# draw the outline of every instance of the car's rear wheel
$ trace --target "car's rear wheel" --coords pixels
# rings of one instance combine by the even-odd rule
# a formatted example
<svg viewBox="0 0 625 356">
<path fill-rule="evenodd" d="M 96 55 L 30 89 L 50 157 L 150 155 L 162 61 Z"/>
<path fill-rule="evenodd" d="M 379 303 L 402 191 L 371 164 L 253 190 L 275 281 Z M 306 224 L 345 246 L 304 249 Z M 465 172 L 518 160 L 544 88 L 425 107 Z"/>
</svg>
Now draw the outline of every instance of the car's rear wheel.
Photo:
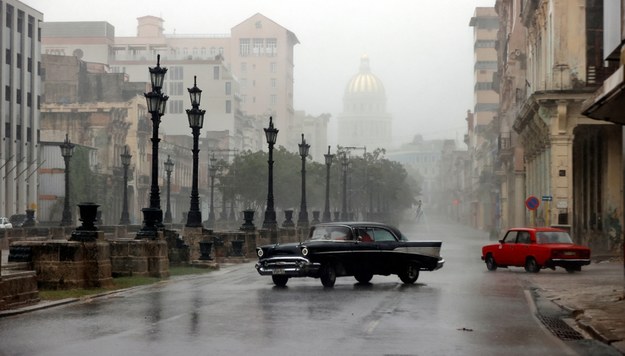
<svg viewBox="0 0 625 356">
<path fill-rule="evenodd" d="M 488 254 L 485 261 L 487 269 L 490 271 L 494 271 L 497 270 L 497 266 L 498 267 L 492 255 L 490 254 Z"/>
<path fill-rule="evenodd" d="M 568 273 L 572 273 L 581 271 L 581 266 L 577 266 L 579 267 L 573 267 L 565 268 Z"/>
<path fill-rule="evenodd" d="M 411 284 L 415 283 L 419 276 L 419 265 L 415 262 L 408 262 L 404 267 L 403 271 L 398 274 L 399 277 L 402 282 L 406 284 Z"/>
<path fill-rule="evenodd" d="M 373 276 L 374 275 L 370 272 L 359 272 L 355 274 L 355 278 L 359 283 L 364 284 L 369 283 Z"/>
<path fill-rule="evenodd" d="M 326 263 L 322 265 L 320 272 L 320 278 L 323 286 L 326 287 L 333 287 L 335 283 L 336 279 L 336 271 L 334 267 L 331 263 Z"/>
<path fill-rule="evenodd" d="M 279 287 L 283 287 L 287 284 L 289 277 L 282 275 L 272 275 L 272 279 L 274 284 Z"/>
<path fill-rule="evenodd" d="M 526 260 L 525 266 L 525 270 L 530 273 L 537 273 L 540 271 L 540 267 L 537 263 L 536 260 L 532 257 L 528 257 Z"/>
</svg>

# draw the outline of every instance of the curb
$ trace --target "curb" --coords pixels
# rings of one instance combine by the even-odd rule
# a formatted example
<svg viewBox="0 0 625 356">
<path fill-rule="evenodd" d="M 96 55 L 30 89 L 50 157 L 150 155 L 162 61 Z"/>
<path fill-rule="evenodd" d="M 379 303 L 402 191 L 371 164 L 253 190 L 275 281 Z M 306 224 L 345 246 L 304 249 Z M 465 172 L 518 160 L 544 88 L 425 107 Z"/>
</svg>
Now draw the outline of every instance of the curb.
<svg viewBox="0 0 625 356">
<path fill-rule="evenodd" d="M 37 310 L 41 310 L 71 303 L 76 302 L 80 300 L 80 298 L 68 298 L 54 301 L 49 301 L 39 302 L 35 304 L 19 308 L 0 311 L 0 318 L 5 317 L 21 314 Z"/>
</svg>

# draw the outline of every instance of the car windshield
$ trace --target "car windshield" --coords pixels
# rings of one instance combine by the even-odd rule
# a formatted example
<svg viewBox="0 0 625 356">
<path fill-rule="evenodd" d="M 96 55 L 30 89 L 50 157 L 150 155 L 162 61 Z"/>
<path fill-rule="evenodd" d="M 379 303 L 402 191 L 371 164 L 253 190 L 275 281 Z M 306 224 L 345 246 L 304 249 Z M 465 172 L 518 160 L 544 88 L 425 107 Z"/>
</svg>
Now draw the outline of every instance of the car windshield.
<svg viewBox="0 0 625 356">
<path fill-rule="evenodd" d="M 571 244 L 573 243 L 568 233 L 566 232 L 550 231 L 552 232 L 537 232 L 537 244 Z"/>
<path fill-rule="evenodd" d="M 311 231 L 309 237 L 310 240 L 352 240 L 350 228 L 343 226 L 315 226 Z"/>
</svg>

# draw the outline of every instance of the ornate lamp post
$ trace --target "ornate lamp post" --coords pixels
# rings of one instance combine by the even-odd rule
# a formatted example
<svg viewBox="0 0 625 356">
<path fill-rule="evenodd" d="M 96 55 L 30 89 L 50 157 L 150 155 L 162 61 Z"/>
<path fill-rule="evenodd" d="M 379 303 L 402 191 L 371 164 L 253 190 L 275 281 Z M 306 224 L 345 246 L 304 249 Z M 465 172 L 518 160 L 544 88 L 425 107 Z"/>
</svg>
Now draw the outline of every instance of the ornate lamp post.
<svg viewBox="0 0 625 356">
<path fill-rule="evenodd" d="M 273 148 L 277 139 L 278 129 L 274 128 L 271 116 L 269 126 L 270 127 L 264 129 L 268 146 L 268 188 L 267 203 L 263 225 L 263 228 L 268 229 L 276 229 L 277 226 L 276 215 L 274 208 L 273 183 Z"/>
<path fill-rule="evenodd" d="M 331 165 L 335 155 L 330 153 L 330 146 L 328 146 L 328 153 L 324 154 L 326 167 L 326 184 L 325 207 L 322 219 L 323 222 L 331 222 L 331 216 L 329 204 L 330 176 L 330 171 Z"/>
<path fill-rule="evenodd" d="M 192 106 L 192 109 L 188 109 L 186 110 L 188 117 L 189 125 L 192 130 L 193 138 L 193 147 L 192 151 L 193 155 L 193 162 L 192 185 L 190 208 L 188 213 L 186 227 L 201 227 L 202 225 L 201 212 L 199 208 L 198 179 L 198 168 L 199 150 L 198 143 L 200 131 L 203 125 L 205 110 L 200 110 L 199 108 L 202 90 L 199 89 L 196 84 L 196 76 L 194 76 L 194 87 L 188 89 Z"/>
<path fill-rule="evenodd" d="M 123 179 L 124 181 L 123 196 L 123 205 L 122 212 L 119 225 L 129 225 L 130 223 L 128 208 L 128 192 L 127 188 L 128 184 L 128 167 L 129 167 L 132 155 L 131 156 L 129 152 L 129 148 L 126 144 L 124 147 L 124 152 L 120 156 L 124 171 L 124 175 Z"/>
<path fill-rule="evenodd" d="M 152 91 L 148 93 L 144 93 L 147 105 L 147 111 L 151 114 L 152 126 L 152 167 L 151 174 L 150 203 L 149 208 L 142 209 L 144 217 L 144 224 L 137 237 L 156 237 L 156 232 L 157 228 L 162 226 L 162 211 L 160 205 L 160 201 L 158 181 L 158 149 L 159 143 L 158 132 L 161 119 L 165 112 L 166 104 L 168 97 L 161 92 L 162 87 L 167 68 L 160 67 L 160 55 L 157 55 L 157 66 L 149 68 Z"/>
<path fill-rule="evenodd" d="M 344 220 L 348 220 L 347 205 L 347 175 L 349 162 L 346 153 L 343 153 L 341 161 L 343 173 L 343 187 L 342 206 L 341 219 Z"/>
<path fill-rule="evenodd" d="M 164 223 L 172 223 L 172 218 L 170 201 L 171 179 L 171 174 L 173 171 L 174 162 L 171 159 L 169 155 L 168 156 L 167 160 L 164 164 L 166 173 L 167 173 L 167 191 L 166 210 L 164 219 Z"/>
<path fill-rule="evenodd" d="M 70 209 L 70 184 L 69 180 L 70 166 L 70 160 L 73 154 L 73 150 L 75 145 L 71 143 L 69 139 L 67 133 L 65 140 L 60 146 L 61 152 L 65 162 L 65 189 L 64 206 L 60 226 L 72 226 L 72 215 Z"/>
<path fill-rule="evenodd" d="M 209 228 L 213 228 L 215 223 L 214 202 L 214 182 L 218 168 L 216 164 L 217 160 L 214 156 L 210 159 L 209 174 L 211 180 L 210 187 L 210 207 L 208 220 Z"/>
<path fill-rule="evenodd" d="M 306 202 L 306 177 L 305 162 L 309 152 L 310 145 L 306 143 L 304 138 L 304 134 L 302 134 L 302 140 L 300 144 L 298 144 L 299 149 L 299 153 L 301 157 L 302 161 L 301 180 L 301 199 L 300 210 L 298 218 L 298 227 L 308 227 L 308 218 Z"/>
</svg>

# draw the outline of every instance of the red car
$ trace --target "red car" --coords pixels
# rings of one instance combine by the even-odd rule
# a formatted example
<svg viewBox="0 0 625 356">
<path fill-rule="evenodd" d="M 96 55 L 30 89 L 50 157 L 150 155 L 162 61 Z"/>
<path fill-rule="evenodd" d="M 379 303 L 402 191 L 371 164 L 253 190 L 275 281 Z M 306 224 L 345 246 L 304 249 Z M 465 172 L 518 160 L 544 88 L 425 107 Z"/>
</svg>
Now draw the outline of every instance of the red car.
<svg viewBox="0 0 625 356">
<path fill-rule="evenodd" d="M 536 273 L 543 268 L 551 268 L 560 267 L 565 268 L 567 272 L 572 273 L 576 271 L 581 271 L 582 266 L 590 264 L 590 249 L 573 243 L 568 233 L 564 230 L 547 227 L 539 227 L 535 228 L 513 228 L 508 230 L 502 240 L 497 244 L 482 246 L 482 259 L 486 264 L 488 270 L 493 271 L 500 267 L 514 266 L 519 267 L 524 267 L 527 272 Z"/>
</svg>

